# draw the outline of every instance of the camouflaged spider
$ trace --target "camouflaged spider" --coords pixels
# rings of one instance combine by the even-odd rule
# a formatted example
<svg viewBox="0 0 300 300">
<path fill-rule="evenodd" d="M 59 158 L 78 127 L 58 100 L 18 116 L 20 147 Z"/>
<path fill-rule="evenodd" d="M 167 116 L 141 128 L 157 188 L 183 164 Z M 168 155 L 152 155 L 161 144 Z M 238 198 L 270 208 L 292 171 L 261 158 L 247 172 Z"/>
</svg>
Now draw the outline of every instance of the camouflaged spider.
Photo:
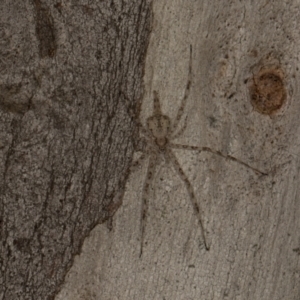
<svg viewBox="0 0 300 300">
<path fill-rule="evenodd" d="M 179 144 L 173 143 L 172 141 L 180 136 L 186 128 L 187 123 L 185 118 L 182 128 L 178 129 L 178 126 L 183 115 L 191 84 L 191 71 L 192 47 L 190 47 L 189 73 L 184 96 L 182 100 L 173 125 L 172 124 L 170 118 L 162 113 L 158 93 L 154 90 L 153 115 L 147 118 L 146 127 L 144 126 L 138 121 L 140 131 L 146 140 L 146 148 L 138 160 L 131 165 L 131 170 L 135 169 L 142 161 L 148 158 L 148 162 L 146 178 L 143 186 L 141 214 L 141 236 L 140 257 L 143 252 L 144 237 L 148 205 L 149 186 L 151 186 L 156 169 L 160 162 L 159 158 L 162 157 L 164 161 L 170 162 L 178 175 L 185 185 L 195 214 L 198 220 L 201 230 L 203 242 L 206 250 L 210 250 L 206 238 L 201 213 L 200 207 L 198 203 L 192 186 L 189 180 L 185 174 L 172 150 L 173 149 L 181 149 L 199 151 L 206 151 L 238 163 L 243 165 L 251 169 L 255 172 L 262 175 L 266 175 L 267 174 L 252 167 L 236 158 L 229 155 L 225 155 L 208 147 L 202 147 Z"/>
</svg>

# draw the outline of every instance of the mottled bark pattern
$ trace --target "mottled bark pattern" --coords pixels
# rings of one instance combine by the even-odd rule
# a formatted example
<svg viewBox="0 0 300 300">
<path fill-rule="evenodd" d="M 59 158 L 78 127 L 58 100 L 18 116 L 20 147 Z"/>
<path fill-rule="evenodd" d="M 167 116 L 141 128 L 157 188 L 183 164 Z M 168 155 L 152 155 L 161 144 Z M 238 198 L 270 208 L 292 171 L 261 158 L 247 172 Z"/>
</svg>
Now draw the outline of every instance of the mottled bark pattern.
<svg viewBox="0 0 300 300">
<path fill-rule="evenodd" d="M 0 299 L 10 300 L 21 299 L 53 299 L 60 287 L 75 255 L 79 253 L 83 240 L 95 226 L 113 215 L 119 205 L 133 151 L 133 133 L 137 129 L 128 112 L 128 105 L 134 107 L 143 95 L 143 68 L 151 24 L 151 0 L 123 0 L 86 2 L 77 0 L 68 1 L 28 0 L 24 1 L 7 1 L 0 7 L 0 34 L 3 38 L 0 42 L 0 237 Z"/>
<path fill-rule="evenodd" d="M 54 28 L 53 19 L 46 5 L 39 0 L 32 0 L 35 6 L 36 12 L 36 34 L 39 41 L 39 53 L 41 58 L 48 57 L 46 56 L 52 57 L 55 55 L 56 47 L 55 33 Z"/>
</svg>

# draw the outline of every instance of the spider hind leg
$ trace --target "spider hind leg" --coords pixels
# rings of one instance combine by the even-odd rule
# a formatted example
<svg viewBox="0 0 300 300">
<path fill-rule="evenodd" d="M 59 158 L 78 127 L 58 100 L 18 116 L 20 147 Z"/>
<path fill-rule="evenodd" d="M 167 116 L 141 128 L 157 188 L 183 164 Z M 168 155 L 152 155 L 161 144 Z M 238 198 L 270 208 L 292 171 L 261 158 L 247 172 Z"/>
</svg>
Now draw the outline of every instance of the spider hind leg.
<svg viewBox="0 0 300 300">
<path fill-rule="evenodd" d="M 140 247 L 140 252 L 139 257 L 141 257 L 143 253 L 144 238 L 146 223 L 148 209 L 148 205 L 149 189 L 153 181 L 155 169 L 156 171 L 157 161 L 156 157 L 152 156 L 150 156 L 148 164 L 146 178 L 143 186 L 142 199 L 141 213 L 140 226 L 140 240 L 141 238 Z"/>
<path fill-rule="evenodd" d="M 168 159 L 172 164 L 176 172 L 185 185 L 192 205 L 195 214 L 198 220 L 201 230 L 202 237 L 205 248 L 208 251 L 210 248 L 206 240 L 205 232 L 203 222 L 201 215 L 201 210 L 199 205 L 197 202 L 195 194 L 192 186 L 189 180 L 185 174 L 178 161 L 176 157 L 173 153 L 171 149 L 170 148 L 167 152 Z"/>
</svg>

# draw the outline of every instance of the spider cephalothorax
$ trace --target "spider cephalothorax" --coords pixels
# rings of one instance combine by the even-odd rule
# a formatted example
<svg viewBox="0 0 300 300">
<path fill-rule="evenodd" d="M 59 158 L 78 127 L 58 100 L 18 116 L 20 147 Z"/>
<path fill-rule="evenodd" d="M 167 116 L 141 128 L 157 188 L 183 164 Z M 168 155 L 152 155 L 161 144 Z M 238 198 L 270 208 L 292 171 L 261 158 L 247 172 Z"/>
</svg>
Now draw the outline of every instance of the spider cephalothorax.
<svg viewBox="0 0 300 300">
<path fill-rule="evenodd" d="M 163 149 L 168 142 L 167 135 L 168 137 L 170 129 L 171 123 L 171 122 L 168 116 L 164 115 L 156 115 L 149 117 L 147 120 L 147 127 L 151 133 L 156 143 L 159 147 L 159 148 Z"/>
</svg>

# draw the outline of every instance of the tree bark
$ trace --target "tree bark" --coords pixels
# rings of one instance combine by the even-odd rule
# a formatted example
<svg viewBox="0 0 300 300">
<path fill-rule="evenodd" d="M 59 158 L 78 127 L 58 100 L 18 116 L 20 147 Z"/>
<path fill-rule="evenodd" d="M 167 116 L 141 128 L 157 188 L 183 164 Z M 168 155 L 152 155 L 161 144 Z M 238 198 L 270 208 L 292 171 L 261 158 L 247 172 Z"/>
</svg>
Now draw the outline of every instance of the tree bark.
<svg viewBox="0 0 300 300">
<path fill-rule="evenodd" d="M 82 252 L 68 275 L 64 288 L 56 299 L 201 299 L 296 300 L 300 299 L 299 270 L 300 226 L 299 183 L 299 88 L 299 60 L 300 36 L 298 25 L 300 8 L 298 1 L 206 1 L 164 0 L 154 2 L 154 19 L 145 72 L 145 92 L 140 120 L 145 124 L 146 118 L 152 114 L 153 90 L 158 91 L 164 113 L 174 120 L 187 83 L 190 44 L 193 50 L 191 91 L 185 110 L 188 127 L 177 143 L 198 146 L 206 146 L 233 156 L 269 175 L 263 176 L 240 164 L 208 153 L 197 153 L 184 150 L 173 151 L 193 187 L 204 219 L 204 227 L 210 250 L 205 250 L 199 226 L 195 217 L 185 185 L 168 163 L 158 165 L 148 198 L 149 204 L 145 233 L 143 255 L 139 258 L 142 189 L 146 173 L 146 162 L 135 172 L 130 175 L 123 204 L 114 216 L 113 229 L 110 233 L 104 225 L 97 226 L 84 245 Z"/>
<path fill-rule="evenodd" d="M 110 218 L 121 204 L 122 195 L 134 149 L 136 125 L 132 115 L 143 94 L 144 61 L 149 38 L 151 19 L 151 0 L 112 1 L 94 1 L 88 4 L 83 1 L 28 0 L 24 1 L 3 1 L 0 5 L 0 153 L 1 157 L 0 164 L 0 237 L 1 241 L 0 256 L 1 267 L 0 280 L 0 299 L 10 300 L 21 299 L 54 299 L 85 238 L 95 226 Z"/>
</svg>

